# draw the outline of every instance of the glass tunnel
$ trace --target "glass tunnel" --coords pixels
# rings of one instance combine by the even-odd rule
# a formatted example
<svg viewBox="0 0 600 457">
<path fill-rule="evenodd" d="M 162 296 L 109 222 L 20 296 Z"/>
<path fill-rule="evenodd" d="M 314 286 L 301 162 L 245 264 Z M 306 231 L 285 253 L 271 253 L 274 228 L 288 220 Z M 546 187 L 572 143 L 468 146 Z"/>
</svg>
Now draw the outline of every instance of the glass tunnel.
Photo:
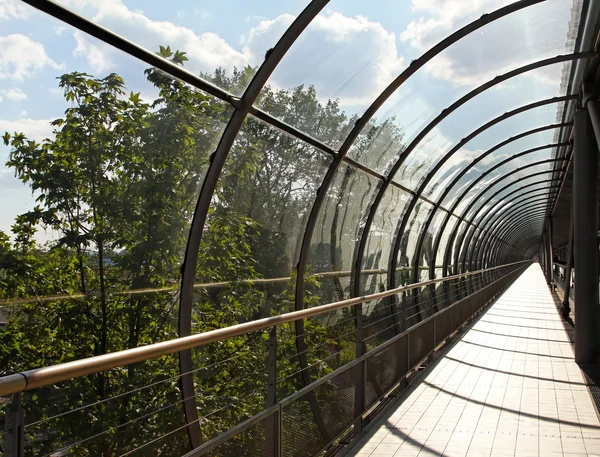
<svg viewBox="0 0 600 457">
<path fill-rule="evenodd" d="M 0 0 L 0 186 L 0 404 L 2 453 L 6 456 L 314 456 L 330 451 L 359 432 L 436 349 L 533 262 L 540 262 L 550 280 L 574 295 L 572 253 L 574 118 L 598 98 L 594 86 L 598 65 L 597 41 L 600 4 L 594 0 L 461 1 L 457 0 L 225 2 L 110 0 Z"/>
</svg>

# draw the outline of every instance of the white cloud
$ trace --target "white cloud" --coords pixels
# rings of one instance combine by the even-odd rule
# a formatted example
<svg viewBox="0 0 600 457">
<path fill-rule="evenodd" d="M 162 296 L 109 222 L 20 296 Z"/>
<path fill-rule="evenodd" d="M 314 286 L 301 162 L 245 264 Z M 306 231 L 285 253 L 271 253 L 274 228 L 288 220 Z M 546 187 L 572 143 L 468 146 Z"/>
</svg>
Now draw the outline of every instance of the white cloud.
<svg viewBox="0 0 600 457">
<path fill-rule="evenodd" d="M 110 29 L 122 34 L 131 40 L 154 52 L 162 45 L 170 45 L 172 49 L 177 49 L 186 51 L 190 60 L 186 64 L 186 68 L 194 72 L 211 71 L 220 66 L 230 69 L 234 66 L 242 67 L 247 64 L 249 59 L 241 52 L 232 48 L 227 42 L 215 33 L 207 33 L 197 34 L 191 29 L 166 21 L 154 21 L 145 16 L 142 12 L 129 9 L 118 0 L 110 0 L 96 5 L 95 21 Z"/>
<path fill-rule="evenodd" d="M 26 93 L 25 93 L 19 88 L 11 88 L 9 89 L 4 89 L 0 90 L 0 94 L 1 92 L 8 100 L 15 101 L 20 101 L 25 100 L 28 98 Z"/>
<path fill-rule="evenodd" d="M 26 6 L 21 2 L 16 0 L 0 0 L 0 21 L 12 19 L 21 19 L 25 18 L 28 14 L 28 10 Z"/>
<path fill-rule="evenodd" d="M 0 79 L 10 79 L 23 80 L 32 76 L 38 71 L 47 66 L 52 68 L 59 69 L 63 67 L 51 59 L 46 53 L 41 43 L 32 41 L 29 37 L 21 34 L 13 34 L 5 37 L 0 37 Z"/>
<path fill-rule="evenodd" d="M 371 102 L 378 93 L 395 78 L 404 66 L 404 61 L 397 48 L 395 34 L 387 31 L 378 23 L 361 16 L 351 17 L 330 11 L 317 16 L 291 49 L 285 59 L 271 78 L 270 83 L 278 87 L 288 88 L 302 84 L 314 84 L 321 98 L 339 98 L 344 105 L 358 105 Z M 148 18 L 141 12 L 130 9 L 119 0 L 108 0 L 94 5 L 84 2 L 73 6 L 80 11 L 86 9 L 96 22 L 153 51 L 158 50 L 160 45 L 186 51 L 189 59 L 185 67 L 194 73 L 211 72 L 220 67 L 230 71 L 234 66 L 240 68 L 248 65 L 257 66 L 263 62 L 266 51 L 272 48 L 294 20 L 294 16 L 286 13 L 271 19 L 256 17 L 249 18 L 255 25 L 246 31 L 241 30 L 239 40 L 229 43 L 216 33 L 210 32 L 197 33 L 190 28 L 181 26 L 168 21 L 158 21 Z"/>
<path fill-rule="evenodd" d="M 19 114 L 19 117 L 24 118 L 26 115 L 27 117 L 27 112 L 26 110 L 22 110 Z"/>
<path fill-rule="evenodd" d="M 15 120 L 4 120 L 0 119 L 0 133 L 2 134 L 6 131 L 12 134 L 14 132 L 22 132 L 29 138 L 39 142 L 43 141 L 44 139 L 53 137 L 53 126 L 49 125 L 54 119 L 38 119 L 23 118 Z"/>
<path fill-rule="evenodd" d="M 92 67 L 95 72 L 104 72 L 116 66 L 115 65 L 111 58 L 112 49 L 108 45 L 102 44 L 97 45 L 91 43 L 83 33 L 79 31 L 75 31 L 73 35 L 76 41 L 77 46 L 73 52 L 73 56 L 85 56 L 90 67 Z"/>
<path fill-rule="evenodd" d="M 363 16 L 348 17 L 336 12 L 328 12 L 316 17 L 291 49 L 274 74 L 272 80 L 285 87 L 295 86 L 301 84 L 313 84 L 322 98 L 339 98 L 343 105 L 364 105 L 370 103 L 400 72 L 404 67 L 404 58 L 398 53 L 395 34 L 387 31 L 379 23 L 370 21 Z M 288 26 L 291 19 L 277 26 L 276 22 L 283 22 L 281 16 L 274 21 L 265 21 L 251 31 L 248 48 L 255 49 L 259 32 L 266 28 L 276 28 L 278 34 L 283 33 L 283 25 Z M 252 52 L 257 55 L 259 49 L 269 49 L 264 44 Z"/>
<path fill-rule="evenodd" d="M 62 26 L 55 26 L 54 28 L 53 26 L 53 31 L 56 35 L 60 36 L 66 29 L 66 27 Z"/>
<path fill-rule="evenodd" d="M 475 86 L 517 67 L 544 58 L 571 51 L 565 48 L 569 25 L 571 3 L 563 0 L 549 0 L 533 6 L 530 6 L 490 23 L 460 40 L 435 58 L 426 66 L 425 71 L 437 78 L 448 80 L 458 86 Z M 449 34 L 486 13 L 491 12 L 511 2 L 503 0 L 499 1 L 489 0 L 412 0 L 412 10 L 423 14 L 411 22 L 400 36 L 402 42 L 409 44 L 419 52 L 424 52 Z M 534 78 L 538 83 L 555 85 L 560 83 L 560 75 L 553 74 L 551 78 Z"/>
</svg>

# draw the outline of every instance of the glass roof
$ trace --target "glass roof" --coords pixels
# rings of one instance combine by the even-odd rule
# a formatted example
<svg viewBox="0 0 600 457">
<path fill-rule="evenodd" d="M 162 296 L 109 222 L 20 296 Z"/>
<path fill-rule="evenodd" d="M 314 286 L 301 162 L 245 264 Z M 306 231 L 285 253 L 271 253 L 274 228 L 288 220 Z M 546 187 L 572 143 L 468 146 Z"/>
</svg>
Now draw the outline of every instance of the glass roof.
<svg viewBox="0 0 600 457">
<path fill-rule="evenodd" d="M 444 226 L 440 249 L 452 241 L 447 234 L 462 216 L 468 220 L 481 209 L 508 210 L 499 202 L 516 187 L 502 189 L 494 184 L 509 173 L 505 186 L 551 167 L 551 158 L 564 155 L 571 120 L 563 97 L 577 91 L 576 68 L 587 63 L 589 44 L 580 40 L 583 3 L 561 0 L 454 4 L 450 10 L 440 2 L 384 1 L 367 5 L 358 1 L 227 3 L 201 4 L 179 0 L 165 8 L 162 2 L 133 0 L 85 1 L 63 0 L 54 6 L 40 6 L 49 16 L 17 0 L 9 0 L 10 7 L 2 11 L 4 49 L 0 69 L 0 99 L 3 106 L 3 129 L 10 133 L 23 131 L 31 139 L 52 141 L 57 130 L 48 124 L 70 106 L 54 77 L 76 71 L 100 77 L 113 73 L 124 79 L 123 97 L 130 92 L 158 113 L 167 94 L 147 72 L 157 64 L 164 75 L 170 72 L 184 79 L 183 87 L 203 95 L 210 109 L 195 107 L 209 160 L 200 159 L 194 192 L 198 201 L 196 218 L 205 228 L 192 226 L 192 217 L 180 223 L 183 238 L 187 226 L 199 239 L 210 232 L 210 219 L 222 208 L 261 228 L 265 251 L 280 250 L 280 263 L 271 265 L 273 257 L 254 258 L 256 265 L 241 279 L 293 277 L 297 273 L 310 285 L 309 275 L 333 271 L 346 272 L 331 284 L 340 298 L 350 296 L 369 284 L 355 285 L 363 270 L 378 270 L 371 279 L 385 288 L 392 273 L 386 271 L 404 255 L 408 266 L 423 265 L 421 244 L 436 233 L 449 209 L 452 222 Z M 40 187 L 30 189 L 12 177 L 16 166 L 8 164 L 0 176 L 12 195 L 5 199 L 0 229 L 11 237 L 15 217 L 35 207 Z M 61 236 L 55 225 L 41 223 L 34 238 L 41 243 L 52 243 Z M 195 281 L 231 280 L 228 272 L 214 276 L 197 273 Z M 0 151 L 5 162 L 11 152 L 11 142 Z M 314 289 L 315 296 L 330 299 L 333 295 Z M 16 59 L 15 55 L 36 55 L 36 60 Z M 303 293 L 304 285 L 295 296 L 296 308 Z"/>
<path fill-rule="evenodd" d="M 545 212 L 516 213 L 530 201 L 553 203 L 571 152 L 572 115 L 592 56 L 594 38 L 582 18 L 594 22 L 592 3 L 578 0 L 517 1 L 353 0 L 196 2 L 191 0 L 67 0 L 31 2 L 3 0 L 0 4 L 0 182 L 0 247 L 16 252 L 35 252 L 58 263 L 54 271 L 70 271 L 69 281 L 50 277 L 36 289 L 0 283 L 0 300 L 66 294 L 108 298 L 115 329 L 103 342 L 106 351 L 211 329 L 450 275 L 465 267 L 476 268 L 475 250 L 488 236 L 504 246 L 485 259 L 492 266 L 526 255 L 511 244 L 516 239 L 540 238 Z M 342 325 L 326 337 L 340 346 L 336 361 L 316 366 L 301 379 L 335 369 L 355 347 L 345 326 L 352 318 L 335 312 L 328 321 Z M 145 328 L 129 342 L 120 337 L 132 327 L 120 320 L 129 302 L 162 319 L 160 328 Z M 386 299 L 366 305 L 362 314 L 373 321 L 372 333 L 393 331 L 387 322 L 389 305 Z M 199 351 L 185 355 L 189 371 L 210 355 Z M 311 354 L 296 358 L 296 352 L 288 358 L 306 369 Z M 150 292 L 159 298 L 135 299 Z M 515 229 L 493 231 L 504 224 Z M 304 336 L 300 323 L 293 331 Z"/>
<path fill-rule="evenodd" d="M 481 209 L 507 210 L 499 203 L 512 189 L 500 190 L 494 183 L 507 174 L 515 181 L 549 168 L 550 159 L 565 154 L 572 109 L 565 110 L 565 96 L 577 91 L 576 70 L 588 60 L 589 42 L 582 41 L 582 2 L 557 0 L 523 2 L 461 3 L 448 8 L 440 2 L 382 1 L 372 5 L 354 1 L 230 3 L 200 4 L 179 0 L 166 7 L 161 2 L 132 0 L 86 1 L 62 0 L 56 5 L 39 5 L 46 14 L 16 0 L 11 0 L 0 15 L 3 25 L 3 62 L 0 67 L 0 95 L 3 105 L 3 129 L 10 133 L 22 132 L 31 139 L 52 141 L 57 130 L 48 124 L 70 107 L 54 77 L 76 71 L 99 77 L 114 73 L 124 79 L 122 98 L 131 92 L 148 106 L 147 110 L 159 112 L 167 94 L 156 81 L 148 78 L 151 67 L 183 78 L 182 86 L 203 95 L 210 109 L 195 107 L 198 119 L 212 116 L 212 122 L 198 125 L 211 160 L 201 159 L 195 185 L 198 227 L 193 227 L 191 218 L 181 222 L 182 237 L 187 226 L 201 240 L 219 206 L 263 229 L 277 234 L 277 241 L 262 240 L 272 249 L 282 249 L 280 266 L 267 265 L 273 258 L 258 259 L 246 277 L 292 277 L 297 271 L 305 281 L 310 273 L 345 271 L 339 297 L 351 296 L 361 269 L 382 271 L 398 263 L 402 226 L 410 235 L 410 250 L 436 232 L 444 213 L 450 209 L 453 227 L 458 216 L 469 219 Z M 33 208 L 41 187 L 30 189 L 12 177 L 16 165 L 8 164 L 0 176 L 12 195 L 5 199 L 0 229 L 11 237 L 15 217 Z M 51 224 L 41 224 L 34 237 L 39 243 L 52 243 L 61 236 Z M 376 279 L 385 288 L 391 272 L 379 273 Z M 5 162 L 11 153 L 11 141 L 0 151 Z M 489 201 L 490 189 L 501 192 Z M 16 60 L 16 55 L 36 57 Z"/>
</svg>

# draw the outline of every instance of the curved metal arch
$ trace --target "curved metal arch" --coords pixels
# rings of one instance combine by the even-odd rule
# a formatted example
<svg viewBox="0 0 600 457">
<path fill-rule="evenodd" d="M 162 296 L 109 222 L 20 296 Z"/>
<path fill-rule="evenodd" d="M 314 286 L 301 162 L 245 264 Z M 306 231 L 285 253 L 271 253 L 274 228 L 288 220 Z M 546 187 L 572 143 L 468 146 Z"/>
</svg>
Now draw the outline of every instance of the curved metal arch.
<svg viewBox="0 0 600 457">
<path fill-rule="evenodd" d="M 520 203 L 520 199 L 527 198 L 531 198 L 541 196 L 548 198 L 548 194 L 560 190 L 560 185 L 558 184 L 545 187 L 532 189 L 523 193 L 516 193 L 524 189 L 544 183 L 551 183 L 557 181 L 557 179 L 549 179 L 547 180 L 537 181 L 521 187 L 509 193 L 508 195 L 516 194 L 512 199 L 502 201 L 504 205 L 501 210 L 492 211 L 482 218 L 482 228 L 488 225 L 493 226 L 505 212 L 504 208 L 509 204 L 512 205 L 506 209 L 509 211 L 515 208 L 516 204 Z M 536 195 L 539 191 L 543 194 Z"/>
<path fill-rule="evenodd" d="M 179 337 L 191 334 L 193 291 L 200 244 L 209 208 L 227 156 L 253 104 L 275 68 L 302 32 L 326 5 L 329 0 L 313 0 L 298 16 L 275 45 L 250 82 L 239 101 L 223 133 L 216 149 L 211 157 L 211 161 L 201 188 L 191 224 L 182 269 L 179 317 Z M 181 376 L 181 389 L 184 400 L 184 409 L 191 448 L 196 448 L 201 444 L 202 438 L 200 432 L 193 376 L 189 375 Z M 179 353 L 180 373 L 192 373 L 193 365 L 191 350 Z"/>
<path fill-rule="evenodd" d="M 471 217 L 471 220 L 475 219 L 480 212 L 484 209 L 486 205 L 507 188 L 514 184 L 524 180 L 529 179 L 537 175 L 548 175 L 552 171 L 542 171 L 519 179 L 505 186 L 486 199 L 479 207 Z M 465 260 L 465 252 L 462 251 L 462 246 L 465 244 L 470 245 L 473 234 L 472 232 L 469 237 L 467 232 L 463 232 L 459 235 L 458 240 L 459 246 L 461 246 L 462 260 L 461 265 L 464 266 Z M 540 184 L 542 182 L 557 181 L 561 179 L 559 178 L 544 180 L 530 183 L 531 186 Z M 487 191 L 487 190 L 482 193 L 474 200 L 470 204 L 465 211 L 469 211 L 471 207 L 479 197 Z M 555 161 L 557 162 L 565 159 L 551 159 L 551 161 Z M 459 258 L 455 256 L 455 262 L 459 262 Z M 465 240 L 468 235 L 466 243 Z M 535 165 L 531 164 L 529 165 L 533 166 Z"/>
<path fill-rule="evenodd" d="M 560 147 L 561 143 L 556 143 L 528 149 L 512 156 L 496 164 L 483 173 L 467 187 L 451 207 L 450 212 L 454 212 L 462 200 L 472 189 L 475 185 L 495 170 L 520 157 L 546 149 L 551 149 L 555 147 Z M 405 215 L 402 220 L 402 225 L 397 228 L 393 244 L 395 254 L 390 259 L 389 268 L 393 268 L 389 271 L 395 271 L 397 252 L 399 248 L 399 242 L 400 234 L 405 230 L 408 219 Z M 422 252 L 422 244 L 424 240 L 425 233 L 422 228 L 417 244 L 417 248 L 414 253 L 419 259 Z M 494 146 L 492 149 L 487 151 L 469 166 L 465 170 L 465 174 L 477 162 L 482 159 L 490 153 L 498 149 Z M 437 256 L 437 251 L 441 237 L 436 237 L 436 243 L 434 246 L 434 258 L 431 264 L 435 265 L 435 260 Z M 416 276 L 419 270 L 414 267 L 418 264 L 413 261 L 413 281 L 416 281 Z M 511 142 L 506 140 L 500 144 L 500 147 Z M 447 192 L 456 183 L 454 182 L 447 188 Z M 429 224 L 433 217 L 430 213 Z M 459 219 L 464 219 L 464 212 Z M 445 229 L 445 222 L 442 226 L 442 230 Z M 538 129 L 533 129 L 537 134 Z M 440 198 L 445 198 L 446 193 Z M 436 211 L 434 206 L 431 211 Z M 470 224 L 475 222 L 471 220 Z M 517 135 L 521 138 L 523 136 Z"/>
<path fill-rule="evenodd" d="M 390 261 L 388 267 L 388 283 L 392 288 L 395 284 L 390 282 L 391 272 L 395 271 L 397 264 L 397 257 L 402 235 L 404 232 L 409 219 L 418 199 L 418 195 L 421 195 L 431 180 L 446 162 L 451 157 L 473 138 L 477 135 L 473 132 L 451 149 L 421 181 L 409 204 L 405 208 L 394 233 L 393 241 L 392 245 L 393 249 L 390 254 Z M 472 161 L 466 169 L 469 170 L 482 160 L 508 144 L 531 135 L 548 130 L 558 129 L 570 125 L 570 123 L 561 123 L 557 124 L 551 124 L 535 128 L 518 134 L 508 138 L 496 144 Z M 421 229 L 417 241 L 414 258 L 419 259 L 422 252 L 422 245 L 424 241 L 426 232 Z M 418 267 L 417 262 L 413 261 L 412 276 L 413 282 L 418 281 Z M 520 154 L 522 155 L 536 151 L 539 149 L 533 149 Z M 488 127 L 477 129 L 475 132 L 485 131 Z M 434 212 L 437 206 L 433 206 L 430 212 Z"/>
<path fill-rule="evenodd" d="M 503 239 L 507 240 L 511 239 L 512 240 L 516 233 L 520 233 L 520 230 L 527 229 L 535 224 L 543 223 L 546 216 L 546 210 L 540 210 L 530 214 L 528 218 L 522 218 L 518 221 L 512 223 L 508 226 L 503 228 L 499 234 Z M 493 247 L 496 251 L 502 247 L 502 246 L 495 242 Z"/>
<path fill-rule="evenodd" d="M 377 193 L 371 203 L 366 220 L 361 229 L 356 248 L 354 252 L 352 280 L 354 284 L 353 288 L 356 295 L 360 294 L 360 287 L 359 278 L 368 234 L 380 203 L 394 176 L 406 159 L 426 135 L 444 119 L 461 106 L 478 95 L 500 83 L 527 72 L 546 66 L 557 63 L 593 57 L 596 52 L 586 52 L 563 55 L 541 60 L 518 68 L 496 77 L 474 89 L 445 109 L 423 129 L 419 133 L 408 146 L 401 153 L 398 159 L 387 174 L 387 178 L 378 185 Z"/>
<path fill-rule="evenodd" d="M 498 251 L 499 261 L 503 261 L 505 259 L 510 258 L 510 252 L 505 249 L 503 251 L 500 246 Z M 543 222 L 543 218 L 534 224 L 529 227 L 524 227 L 519 230 L 529 230 L 539 227 L 535 230 L 541 230 L 538 225 Z M 524 241 L 528 243 L 534 240 L 540 239 L 541 233 L 536 233 L 535 235 L 531 235 Z M 522 236 L 522 232 L 516 230 L 512 237 L 516 238 Z M 522 255 L 525 255 L 524 251 Z"/>
<path fill-rule="evenodd" d="M 474 186 L 486 176 L 497 168 L 497 165 L 493 168 L 487 170 L 468 186 L 454 202 L 450 210 L 453 213 L 457 208 L 465 197 L 467 196 Z M 517 169 L 516 169 L 505 175 L 480 192 L 476 198 L 471 203 L 462 213 L 459 219 L 464 220 L 467 213 L 471 207 L 489 188 L 494 186 L 498 182 L 527 167 L 539 165 L 539 161 Z M 450 265 L 450 260 L 447 256 L 449 255 L 448 250 L 452 246 L 455 241 L 459 224 L 456 224 L 451 233 L 444 257 L 443 265 Z M 434 245 L 434 255 L 437 256 L 437 252 L 443 231 L 449 218 L 446 218 Z M 527 179 L 540 174 L 547 174 L 551 171 L 544 171 L 544 172 L 532 174 L 525 179 Z M 522 181 L 520 179 L 502 188 L 501 191 L 513 184 Z M 569 143 L 558 143 L 553 146 L 558 146 L 567 144 Z M 502 165 L 509 162 L 510 160 L 502 162 Z M 447 268 L 443 274 L 447 275 Z"/>
<path fill-rule="evenodd" d="M 507 254 L 505 250 L 503 251 L 501 246 L 498 246 L 496 250 L 494 251 L 497 259 L 500 263 L 502 257 L 506 258 Z M 535 241 L 531 244 L 529 244 L 528 248 L 529 250 L 532 245 L 539 244 L 539 240 L 541 236 L 541 233 L 536 233 L 538 234 L 532 235 L 528 238 L 531 241 Z M 543 219 L 535 223 L 538 224 L 538 228 L 540 223 L 543 223 Z M 526 255 L 526 251 L 523 251 L 523 254 Z"/>
<path fill-rule="evenodd" d="M 457 247 L 455 248 L 454 261 L 454 268 L 456 269 L 459 264 L 459 257 L 462 250 L 462 243 L 467 233 L 464 229 L 460 234 L 457 241 L 456 237 L 458 233 L 459 226 L 455 225 L 449 237 L 449 242 L 456 243 Z M 502 192 L 508 188 L 530 178 L 541 175 L 547 175 L 551 173 L 550 171 L 541 171 L 508 183 L 496 192 L 491 198 Z M 445 255 L 446 263 L 449 263 L 450 259 L 452 245 L 447 245 Z M 468 206 L 465 210 L 466 211 L 470 210 Z M 536 185 L 541 182 L 535 182 Z M 481 194 L 476 198 L 480 198 Z M 531 164 L 528 166 L 535 166 Z M 526 166 L 521 168 L 527 168 Z M 504 176 L 508 178 L 508 175 Z"/>
<path fill-rule="evenodd" d="M 466 219 L 466 216 L 475 204 L 487 191 L 491 189 L 501 182 L 513 175 L 528 168 L 541 165 L 545 163 L 549 163 L 567 160 L 563 158 L 557 159 L 549 159 L 542 161 L 534 162 L 515 169 L 510 172 L 505 174 L 482 190 L 467 206 L 463 211 L 461 215 L 461 219 Z M 510 186 L 518 183 L 523 180 L 528 179 L 534 176 L 538 175 L 551 173 L 551 170 L 547 170 L 541 172 L 532 174 L 528 176 L 520 178 L 508 184 L 500 189 L 486 200 L 484 203 L 470 218 L 472 220 L 489 200 L 497 195 Z M 450 236 L 450 240 L 455 241 L 456 233 L 455 229 Z M 458 244 L 462 249 L 462 243 L 464 240 L 464 233 L 462 237 L 458 242 Z M 455 254 L 455 261 L 458 265 L 458 259 Z M 461 199 L 463 198 L 465 194 L 461 195 Z M 472 186 L 469 186 L 469 191 L 470 189 Z M 448 252 L 448 247 L 446 249 Z"/>
<path fill-rule="evenodd" d="M 514 205 L 516 200 L 523 197 L 528 196 L 537 192 L 548 192 L 556 189 L 560 189 L 560 184 L 556 184 L 545 187 L 537 188 L 529 190 L 523 193 L 517 193 L 521 190 L 544 183 L 549 183 L 557 181 L 557 179 L 550 179 L 546 180 L 538 181 L 525 186 L 523 186 L 503 196 L 501 200 L 497 202 L 490 208 L 486 214 L 483 214 L 479 222 L 481 224 L 486 224 L 497 215 L 502 213 L 506 208 L 506 206 L 510 203 Z M 509 195 L 513 198 L 508 199 Z"/>
<path fill-rule="evenodd" d="M 555 97 L 528 104 L 506 113 L 492 120 L 467 136 L 472 138 L 483 131 L 499 122 L 526 111 L 550 104 L 564 102 L 570 100 L 576 99 L 579 95 L 568 95 L 570 96 Z M 440 195 L 434 205 L 434 209 L 430 214 L 428 219 L 421 230 L 422 233 L 426 232 L 430 225 L 436 212 L 440 208 L 442 203 L 446 197 L 453 188 L 471 168 L 467 167 L 460 172 L 446 188 L 444 192 Z M 434 260 L 432 263 L 434 267 L 441 238 L 436 237 L 433 248 Z M 441 226 L 442 233 L 450 218 L 451 212 L 448 212 Z M 435 275 L 434 269 L 430 268 L 430 279 L 433 279 Z M 472 134 L 478 132 L 476 135 Z"/>
<path fill-rule="evenodd" d="M 505 259 L 510 258 L 519 258 L 520 255 L 512 251 L 507 250 L 507 248 L 499 245 L 495 245 L 491 255 L 495 260 L 501 264 Z M 525 255 L 524 253 L 521 255 Z"/>
<path fill-rule="evenodd" d="M 521 205 L 514 205 L 509 211 L 500 214 L 490 223 L 488 232 L 492 231 L 500 224 L 505 223 L 514 217 L 518 217 L 523 211 L 531 209 L 532 203 L 538 205 L 543 203 L 548 204 L 548 194 L 543 195 L 537 195 L 532 200 L 528 201 Z M 479 264 L 483 260 L 481 254 L 483 246 L 489 245 L 490 241 L 490 236 L 486 235 L 479 237 L 472 241 L 474 247 L 469 260 L 471 267 L 475 259 L 475 264 Z M 557 193 L 559 188 L 556 187 L 555 193 Z"/>
<path fill-rule="evenodd" d="M 503 200 L 507 197 L 503 197 L 502 203 L 502 207 L 496 210 L 490 212 L 482 217 L 482 223 L 486 225 L 495 223 L 504 212 L 509 210 L 519 204 L 521 204 L 521 200 L 526 198 L 547 197 L 560 191 L 561 185 L 558 183 L 544 187 L 536 188 L 520 193 L 514 191 L 509 194 L 516 194 L 511 199 Z M 523 186 L 518 189 L 520 191 L 529 187 L 545 183 L 553 183 L 559 180 L 555 178 L 551 178 L 546 180 L 537 181 L 526 186 Z"/>
<path fill-rule="evenodd" d="M 472 241 L 473 247 L 469 259 L 469 268 L 473 268 L 473 262 L 476 265 L 481 264 L 484 250 L 484 246 L 489 246 L 490 242 L 491 233 L 494 233 L 501 223 L 508 223 L 514 219 L 519 218 L 522 214 L 539 208 L 543 205 L 548 206 L 548 196 L 547 194 L 534 199 L 519 207 L 514 207 L 507 212 L 499 215 L 489 227 L 489 232 L 490 236 L 487 234 L 482 237 L 480 233 L 477 238 Z"/>
<path fill-rule="evenodd" d="M 295 294 L 295 309 L 302 309 L 304 301 L 306 265 L 315 225 L 325 198 L 337 171 L 352 145 L 377 112 L 392 95 L 414 74 L 434 58 L 452 45 L 471 33 L 488 24 L 527 7 L 540 3 L 545 0 L 521 0 L 484 15 L 461 28 L 439 42 L 415 60 L 391 83 L 381 93 L 357 121 L 343 143 L 329 168 L 317 193 L 307 221 L 303 237 L 298 260 Z"/>
</svg>

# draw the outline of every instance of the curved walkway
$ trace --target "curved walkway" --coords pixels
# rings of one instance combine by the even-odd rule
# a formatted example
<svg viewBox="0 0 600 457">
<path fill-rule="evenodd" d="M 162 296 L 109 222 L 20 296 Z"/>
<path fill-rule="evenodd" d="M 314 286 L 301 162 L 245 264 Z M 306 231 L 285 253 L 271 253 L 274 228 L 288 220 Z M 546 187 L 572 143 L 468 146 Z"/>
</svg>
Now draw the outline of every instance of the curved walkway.
<svg viewBox="0 0 600 457">
<path fill-rule="evenodd" d="M 550 457 L 600 455 L 600 424 L 580 370 L 575 362 L 570 344 L 539 265 L 534 263 L 513 284 L 440 359 L 429 368 L 422 381 L 400 399 L 346 455 L 350 457 L 459 456 L 546 456 Z"/>
</svg>

